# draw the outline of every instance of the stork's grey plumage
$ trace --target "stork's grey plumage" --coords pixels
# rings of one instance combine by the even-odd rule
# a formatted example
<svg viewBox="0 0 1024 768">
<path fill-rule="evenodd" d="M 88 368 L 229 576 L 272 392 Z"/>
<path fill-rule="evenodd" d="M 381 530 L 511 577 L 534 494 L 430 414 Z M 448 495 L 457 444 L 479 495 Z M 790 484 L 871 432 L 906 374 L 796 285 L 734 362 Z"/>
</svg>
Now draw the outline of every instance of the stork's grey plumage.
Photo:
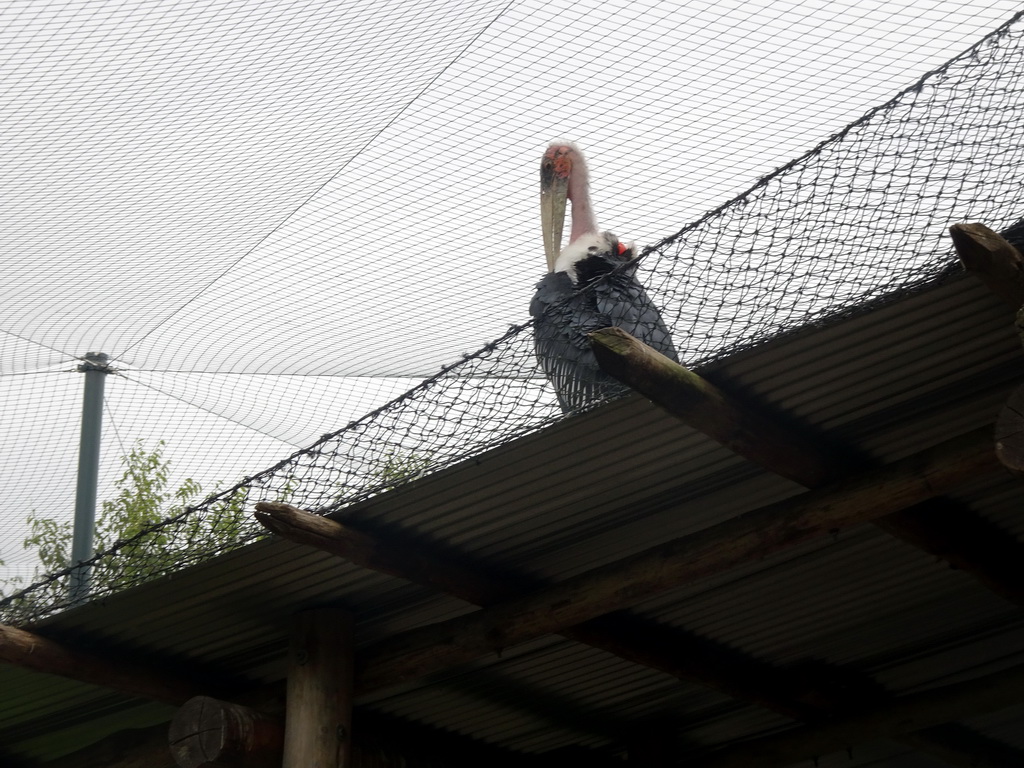
<svg viewBox="0 0 1024 768">
<path fill-rule="evenodd" d="M 563 411 L 574 411 L 597 399 L 625 392 L 626 387 L 600 370 L 586 334 L 603 327 L 618 326 L 674 360 L 679 359 L 660 313 L 636 278 L 636 264 L 612 271 L 637 257 L 632 245 L 622 244 L 611 232 L 599 232 L 590 202 L 587 168 L 581 152 L 571 143 L 553 143 L 545 154 L 541 171 L 542 218 L 549 273 L 539 282 L 530 309 L 535 321 L 535 349 L 540 365 L 551 382 Z M 559 252 L 566 202 L 572 200 L 572 231 L 569 244 Z"/>
</svg>

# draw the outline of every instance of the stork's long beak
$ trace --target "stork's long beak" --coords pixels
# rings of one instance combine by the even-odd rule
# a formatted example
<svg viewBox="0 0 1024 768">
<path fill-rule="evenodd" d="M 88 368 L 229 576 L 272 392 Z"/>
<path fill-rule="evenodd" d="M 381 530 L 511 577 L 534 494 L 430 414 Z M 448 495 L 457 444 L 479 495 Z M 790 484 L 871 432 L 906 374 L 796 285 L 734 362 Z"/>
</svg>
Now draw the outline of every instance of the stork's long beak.
<svg viewBox="0 0 1024 768">
<path fill-rule="evenodd" d="M 559 152 L 560 147 L 552 147 L 545 153 L 541 167 L 541 214 L 545 253 L 549 272 L 553 272 L 556 260 L 560 252 L 567 200 L 569 178 L 571 170 L 571 160 L 563 153 Z"/>
</svg>

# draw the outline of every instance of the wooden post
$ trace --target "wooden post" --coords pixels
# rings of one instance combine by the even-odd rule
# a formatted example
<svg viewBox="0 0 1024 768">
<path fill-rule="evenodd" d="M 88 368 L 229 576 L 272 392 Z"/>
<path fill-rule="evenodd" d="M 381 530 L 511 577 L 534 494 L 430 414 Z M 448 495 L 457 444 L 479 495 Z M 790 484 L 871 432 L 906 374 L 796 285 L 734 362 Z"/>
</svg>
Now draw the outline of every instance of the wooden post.
<svg viewBox="0 0 1024 768">
<path fill-rule="evenodd" d="M 289 651 L 283 768 L 350 768 L 353 662 L 352 620 L 349 614 L 337 608 L 321 608 L 301 612 L 295 616 Z"/>
</svg>

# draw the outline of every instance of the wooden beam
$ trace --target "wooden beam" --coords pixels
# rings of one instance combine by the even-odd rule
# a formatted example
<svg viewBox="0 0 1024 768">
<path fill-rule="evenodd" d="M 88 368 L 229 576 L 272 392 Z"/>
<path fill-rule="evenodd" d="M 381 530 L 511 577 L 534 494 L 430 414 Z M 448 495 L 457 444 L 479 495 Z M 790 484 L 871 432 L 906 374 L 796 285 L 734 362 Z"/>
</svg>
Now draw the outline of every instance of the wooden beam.
<svg viewBox="0 0 1024 768">
<path fill-rule="evenodd" d="M 762 467 L 809 487 L 818 487 L 821 478 L 840 474 L 844 464 L 862 468 L 866 463 L 857 459 L 842 461 L 829 450 L 777 425 L 762 431 L 765 419 L 755 416 L 757 412 L 620 329 L 608 328 L 589 334 L 600 367 L 675 416 Z M 948 562 L 996 593 L 1024 606 L 1024 591 L 1016 564 L 1024 559 L 1024 545 L 961 508 L 942 510 L 943 525 L 930 525 L 935 514 L 929 505 L 920 510 L 901 510 L 873 522 L 885 531 Z M 988 549 L 1002 554 L 994 559 Z M 983 542 L 983 547 L 971 546 L 971 542 Z"/>
<path fill-rule="evenodd" d="M 721 750 L 702 760 L 693 760 L 686 763 L 693 768 L 748 768 L 753 765 L 763 768 L 779 768 L 841 750 L 879 737 L 893 737 L 969 717 L 1000 710 L 1024 701 L 1024 664 L 972 680 L 901 697 L 865 713 L 846 717 L 822 725 L 803 727 Z"/>
<path fill-rule="evenodd" d="M 296 615 L 290 643 L 287 683 L 286 716 L 282 768 L 351 768 L 351 743 L 353 648 L 351 616 L 335 607 L 305 610 Z"/>
<path fill-rule="evenodd" d="M 1024 256 L 1010 243 L 999 234 L 981 223 L 952 224 L 949 231 L 958 255 L 966 270 L 973 274 L 1016 311 L 1024 305 Z"/>
<path fill-rule="evenodd" d="M 658 670 L 681 680 L 714 690 L 741 701 L 757 705 L 798 720 L 808 720 L 826 704 L 820 692 L 795 680 L 792 675 L 719 644 L 678 629 L 623 613 L 618 613 L 583 622 L 560 633 L 566 637 L 601 649 L 639 665 Z"/>
<path fill-rule="evenodd" d="M 178 705 L 200 692 L 198 684 L 193 680 L 167 672 L 158 671 L 121 659 L 91 654 L 15 627 L 0 624 L 0 661 L 40 672 L 57 675 L 78 681 L 111 688 L 127 695 Z"/>
<path fill-rule="evenodd" d="M 678 364 L 616 326 L 589 333 L 592 349 L 602 369 L 649 399 L 672 415 L 705 434 L 744 458 L 807 487 L 818 487 L 845 474 L 818 444 L 782 427 L 741 403 L 695 373 Z"/>
<path fill-rule="evenodd" d="M 358 566 L 417 583 L 457 597 L 475 605 L 487 605 L 516 595 L 520 590 L 517 583 L 508 579 L 486 577 L 477 570 L 460 564 L 454 556 L 438 557 L 424 547 L 392 542 L 386 543 L 372 536 L 332 519 L 312 514 L 286 503 L 278 502 L 258 502 L 255 506 L 255 518 L 269 530 L 285 539 L 330 553 Z"/>
<path fill-rule="evenodd" d="M 633 605 L 654 594 L 765 557 L 852 525 L 901 509 L 948 490 L 963 481 L 1000 468 L 991 449 L 991 426 L 964 435 L 878 470 L 747 513 L 733 519 L 585 573 L 521 598 L 517 598 L 468 615 L 402 633 L 361 653 L 356 687 L 360 693 L 413 679 L 591 619 Z"/>
</svg>

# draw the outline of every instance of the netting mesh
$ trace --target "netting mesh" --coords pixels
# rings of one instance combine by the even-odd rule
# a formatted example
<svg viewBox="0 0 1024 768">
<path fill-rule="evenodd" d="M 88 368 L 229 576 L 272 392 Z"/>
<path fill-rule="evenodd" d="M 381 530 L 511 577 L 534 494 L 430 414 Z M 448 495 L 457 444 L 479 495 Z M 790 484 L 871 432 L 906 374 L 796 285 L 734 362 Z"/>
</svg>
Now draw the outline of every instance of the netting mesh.
<svg viewBox="0 0 1024 768">
<path fill-rule="evenodd" d="M 673 333 L 681 361 L 694 368 L 794 328 L 818 323 L 912 291 L 947 272 L 954 263 L 945 230 L 951 221 L 980 220 L 1000 230 L 1020 219 L 1024 164 L 1024 29 L 1019 14 L 967 51 L 734 199 L 643 251 L 638 274 Z M 532 432 L 563 417 L 551 387 L 536 365 L 531 324 L 512 326 L 505 335 L 288 458 L 97 554 L 89 563 L 96 596 L 202 561 L 262 535 L 246 513 L 257 500 L 283 500 L 318 513 L 328 513 Z M 69 569 L 54 573 L 1 603 L 5 622 L 25 622 L 67 606 Z M 121 375 L 144 383 L 152 374 L 124 371 Z M 284 440 L 307 433 L 301 424 Z M 283 443 L 266 445 L 268 456 Z"/>
</svg>

